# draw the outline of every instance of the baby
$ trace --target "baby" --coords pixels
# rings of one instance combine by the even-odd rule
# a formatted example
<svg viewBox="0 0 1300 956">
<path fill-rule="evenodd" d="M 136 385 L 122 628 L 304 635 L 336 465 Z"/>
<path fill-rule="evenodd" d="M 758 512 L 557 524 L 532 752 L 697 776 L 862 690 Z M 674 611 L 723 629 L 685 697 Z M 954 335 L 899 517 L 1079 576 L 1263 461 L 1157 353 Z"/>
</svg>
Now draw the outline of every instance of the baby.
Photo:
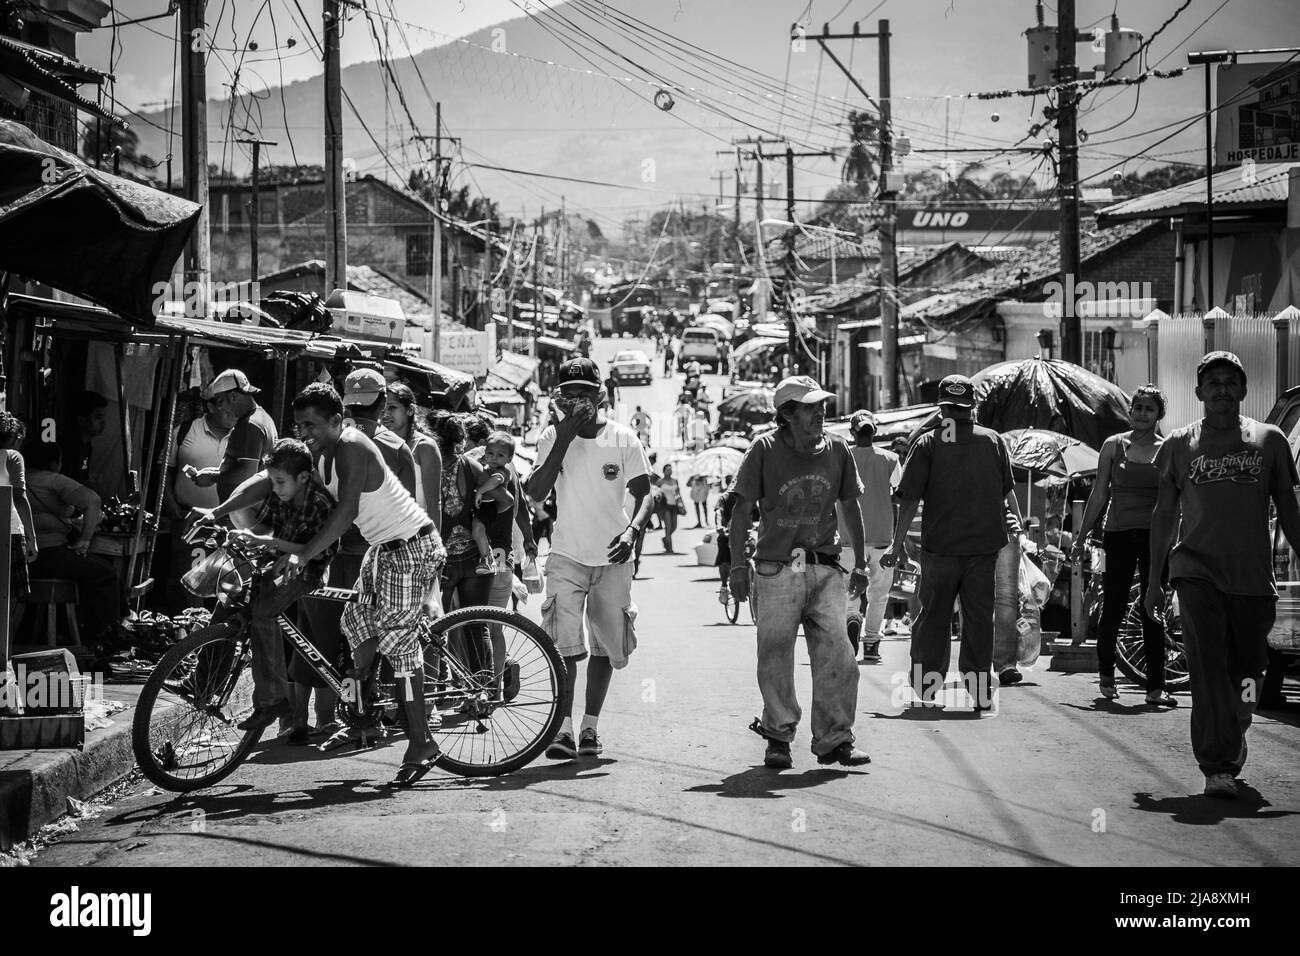
<svg viewBox="0 0 1300 956">
<path fill-rule="evenodd" d="M 496 431 L 488 436 L 482 459 L 484 475 L 475 492 L 475 513 L 472 523 L 472 534 L 480 556 L 480 561 L 476 569 L 476 574 L 495 574 L 499 569 L 487 533 L 486 523 L 480 517 L 485 515 L 490 520 L 497 514 L 509 508 L 508 488 L 511 477 L 511 465 L 515 451 L 515 440 L 508 432 Z M 493 494 L 505 488 L 507 495 Z"/>
</svg>

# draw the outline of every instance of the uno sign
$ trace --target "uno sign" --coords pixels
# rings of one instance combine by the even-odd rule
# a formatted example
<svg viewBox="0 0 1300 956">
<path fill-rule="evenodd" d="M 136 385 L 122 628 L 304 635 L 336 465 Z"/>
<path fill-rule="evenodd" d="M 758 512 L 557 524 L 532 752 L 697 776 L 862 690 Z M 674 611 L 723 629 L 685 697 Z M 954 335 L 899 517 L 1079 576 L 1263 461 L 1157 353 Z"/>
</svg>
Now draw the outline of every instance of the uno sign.
<svg viewBox="0 0 1300 956">
<path fill-rule="evenodd" d="M 946 212 L 937 210 L 915 211 L 909 225 L 914 228 L 961 228 L 969 222 L 970 214 L 966 211 Z"/>
</svg>

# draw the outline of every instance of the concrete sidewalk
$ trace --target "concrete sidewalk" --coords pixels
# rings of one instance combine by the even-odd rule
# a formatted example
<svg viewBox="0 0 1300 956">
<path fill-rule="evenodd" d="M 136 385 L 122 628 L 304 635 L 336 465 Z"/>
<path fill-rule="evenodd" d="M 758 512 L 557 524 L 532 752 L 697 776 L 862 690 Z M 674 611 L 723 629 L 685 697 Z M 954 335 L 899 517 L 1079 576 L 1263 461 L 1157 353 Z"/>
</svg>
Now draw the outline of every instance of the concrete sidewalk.
<svg viewBox="0 0 1300 956">
<path fill-rule="evenodd" d="M 104 683 L 103 699 L 127 704 L 126 709 L 114 714 L 108 726 L 88 732 L 83 749 L 0 750 L 0 852 L 30 838 L 43 826 L 67 812 L 67 797 L 85 800 L 126 776 L 136 766 L 131 743 L 131 728 L 136 702 L 143 687 L 141 683 Z"/>
</svg>

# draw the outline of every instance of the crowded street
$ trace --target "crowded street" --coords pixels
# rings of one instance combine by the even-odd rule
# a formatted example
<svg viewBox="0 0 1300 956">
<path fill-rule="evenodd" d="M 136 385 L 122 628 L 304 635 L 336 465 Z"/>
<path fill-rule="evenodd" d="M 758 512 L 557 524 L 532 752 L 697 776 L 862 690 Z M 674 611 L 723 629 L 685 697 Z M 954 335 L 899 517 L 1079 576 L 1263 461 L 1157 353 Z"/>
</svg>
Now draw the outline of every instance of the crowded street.
<svg viewBox="0 0 1300 956">
<path fill-rule="evenodd" d="M 885 636 L 879 663 L 861 663 L 856 732 L 872 763 L 852 770 L 817 766 L 802 727 L 793 745 L 794 770 L 779 773 L 762 767 L 762 740 L 746 729 L 760 705 L 754 674 L 754 626 L 743 608 L 737 625 L 728 624 L 718 600 L 716 568 L 696 566 L 692 549 L 707 532 L 683 517 L 673 555 L 663 555 L 660 535 L 650 530 L 632 596 L 639 608 L 637 652 L 613 682 L 602 722 L 603 755 L 558 763 L 542 759 L 504 778 L 466 779 L 436 771 L 410 791 L 394 793 L 378 784 L 401 742 L 324 754 L 266 738 L 233 776 L 210 789 L 187 795 L 165 794 L 138 779 L 98 813 L 35 857 L 35 866 L 213 866 L 237 863 L 255 851 L 261 864 L 500 865 L 856 865 L 1263 866 L 1288 864 L 1300 850 L 1300 785 L 1295 778 L 1297 710 L 1257 715 L 1252 729 L 1251 784 L 1235 803 L 1204 801 L 1185 753 L 1190 706 L 1153 712 L 1130 686 L 1113 706 L 1099 699 L 1093 675 L 1050 672 L 1043 659 L 1018 686 L 999 689 L 994 712 L 977 717 L 953 675 L 943 695 L 951 706 L 938 714 L 905 706 L 908 636 Z M 640 405 L 657 421 L 670 419 L 681 375 L 619 390 L 622 420 Z M 651 343 L 600 339 L 592 353 L 603 369 L 617 349 L 653 349 Z M 795 674 L 799 698 L 808 711 L 812 685 L 801 641 Z M 725 377 L 704 375 L 711 390 L 721 393 Z M 675 451 L 670 444 L 655 448 L 662 463 Z M 537 620 L 536 596 L 520 609 Z"/>
</svg>

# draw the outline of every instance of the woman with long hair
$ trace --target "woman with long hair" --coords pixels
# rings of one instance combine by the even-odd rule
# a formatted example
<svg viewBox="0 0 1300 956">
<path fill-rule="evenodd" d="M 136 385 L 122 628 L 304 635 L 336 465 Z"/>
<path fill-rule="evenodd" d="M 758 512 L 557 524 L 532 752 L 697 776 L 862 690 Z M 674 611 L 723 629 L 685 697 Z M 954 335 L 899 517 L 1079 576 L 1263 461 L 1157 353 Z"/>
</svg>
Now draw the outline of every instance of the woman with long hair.
<svg viewBox="0 0 1300 956">
<path fill-rule="evenodd" d="M 441 509 L 441 485 L 444 458 L 438 444 L 418 425 L 414 393 L 410 387 L 400 382 L 393 382 L 387 388 L 386 403 L 382 423 L 406 442 L 412 452 L 415 462 L 417 503 L 436 521 Z"/>
<path fill-rule="evenodd" d="M 1150 384 L 1137 388 L 1130 405 L 1131 430 L 1108 437 L 1101 448 L 1096 480 L 1072 549 L 1074 560 L 1082 559 L 1086 537 L 1104 513 L 1101 538 L 1106 561 L 1103 576 L 1103 609 L 1097 635 L 1100 691 L 1107 700 L 1119 697 L 1115 681 L 1116 642 L 1119 626 L 1128 610 L 1135 570 L 1141 585 L 1138 606 L 1142 625 L 1147 677 L 1146 703 L 1155 706 L 1173 706 L 1178 702 L 1164 691 L 1165 639 L 1163 625 L 1149 616 L 1143 604 L 1148 587 L 1163 587 L 1162 581 L 1149 581 L 1149 547 L 1151 522 L 1157 498 L 1158 476 L 1154 461 L 1164 439 L 1157 428 L 1167 409 L 1167 399 L 1157 386 Z"/>
</svg>

